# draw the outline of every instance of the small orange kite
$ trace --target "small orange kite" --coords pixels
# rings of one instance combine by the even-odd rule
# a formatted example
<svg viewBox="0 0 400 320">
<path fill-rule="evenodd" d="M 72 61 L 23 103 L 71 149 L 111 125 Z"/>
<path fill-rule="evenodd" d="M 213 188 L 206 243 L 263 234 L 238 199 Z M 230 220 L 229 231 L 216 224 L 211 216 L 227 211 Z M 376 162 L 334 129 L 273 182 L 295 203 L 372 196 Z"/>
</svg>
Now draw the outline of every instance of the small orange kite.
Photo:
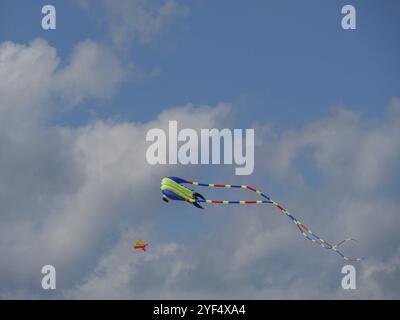
<svg viewBox="0 0 400 320">
<path fill-rule="evenodd" d="M 147 248 L 148 244 L 143 242 L 142 240 L 137 240 L 135 243 L 134 249 L 139 250 L 141 250 L 146 251 L 146 246 Z"/>
</svg>

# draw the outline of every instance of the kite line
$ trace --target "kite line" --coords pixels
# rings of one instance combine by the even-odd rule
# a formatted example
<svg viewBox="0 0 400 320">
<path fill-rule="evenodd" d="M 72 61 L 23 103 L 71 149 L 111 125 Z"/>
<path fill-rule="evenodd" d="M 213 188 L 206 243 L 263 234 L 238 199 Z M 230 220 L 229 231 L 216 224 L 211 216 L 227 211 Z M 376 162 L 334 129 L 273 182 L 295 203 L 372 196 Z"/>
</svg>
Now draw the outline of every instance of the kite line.
<svg viewBox="0 0 400 320">
<path fill-rule="evenodd" d="M 248 185 L 215 184 L 201 183 L 176 177 L 168 177 L 161 180 L 161 189 L 163 193 L 163 200 L 167 202 L 171 200 L 185 201 L 192 204 L 198 208 L 204 209 L 199 203 L 218 204 L 271 204 L 280 210 L 280 212 L 290 218 L 304 237 L 308 240 L 320 246 L 325 249 L 332 250 L 341 256 L 344 260 L 351 261 L 360 261 L 366 258 L 356 258 L 346 256 L 337 248 L 349 241 L 357 241 L 352 238 L 347 238 L 335 244 L 333 244 L 323 239 L 306 226 L 292 214 L 283 206 L 261 191 Z M 213 200 L 204 198 L 202 195 L 182 185 L 183 184 L 187 184 L 193 186 L 215 188 L 230 188 L 245 189 L 253 192 L 262 197 L 262 200 Z"/>
</svg>

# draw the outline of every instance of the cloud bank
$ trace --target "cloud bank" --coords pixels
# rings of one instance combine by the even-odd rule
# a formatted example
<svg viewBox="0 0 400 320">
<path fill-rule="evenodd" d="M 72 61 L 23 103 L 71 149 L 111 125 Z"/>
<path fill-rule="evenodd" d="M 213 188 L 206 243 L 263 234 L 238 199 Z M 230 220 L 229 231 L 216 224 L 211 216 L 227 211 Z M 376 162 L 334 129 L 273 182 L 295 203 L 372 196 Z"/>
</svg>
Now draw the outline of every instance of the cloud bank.
<svg viewBox="0 0 400 320">
<path fill-rule="evenodd" d="M 394 99 L 383 118 L 372 122 L 346 108 L 339 108 L 330 116 L 310 123 L 297 131 L 276 133 L 270 124 L 256 123 L 255 174 L 251 177 L 234 177 L 229 166 L 149 166 L 145 159 L 145 133 L 152 127 L 167 129 L 169 119 L 177 120 L 181 126 L 198 129 L 232 127 L 235 122 L 235 106 L 228 103 L 206 106 L 187 105 L 169 108 L 147 123 L 139 123 L 97 119 L 77 128 L 46 125 L 46 120 L 59 108 L 72 108 L 85 99 L 107 99 L 114 93 L 124 76 L 123 68 L 110 50 L 92 41 L 79 42 L 63 68 L 55 49 L 43 40 L 37 39 L 26 45 L 7 42 L 0 45 L 0 267 L 0 297 L 26 298 L 260 298 L 399 298 L 399 224 L 400 102 Z M 368 260 L 357 265 L 358 289 L 351 292 L 342 291 L 340 270 L 344 262 L 337 256 L 305 241 L 289 221 L 271 207 L 209 207 L 203 212 L 181 203 L 164 204 L 159 198 L 159 181 L 165 175 L 176 175 L 208 182 L 247 183 L 271 193 L 306 224 L 332 242 L 352 235 L 360 241 L 357 245 L 346 247 L 346 252 L 368 256 Z M 57 291 L 50 293 L 42 290 L 40 269 L 44 264 L 53 264 L 57 270 Z M 132 244 L 138 237 L 150 242 L 149 251 L 142 255 L 132 251 Z M 163 20 L 172 9 L 166 4 L 153 28 L 145 28 L 156 33 Z"/>
</svg>

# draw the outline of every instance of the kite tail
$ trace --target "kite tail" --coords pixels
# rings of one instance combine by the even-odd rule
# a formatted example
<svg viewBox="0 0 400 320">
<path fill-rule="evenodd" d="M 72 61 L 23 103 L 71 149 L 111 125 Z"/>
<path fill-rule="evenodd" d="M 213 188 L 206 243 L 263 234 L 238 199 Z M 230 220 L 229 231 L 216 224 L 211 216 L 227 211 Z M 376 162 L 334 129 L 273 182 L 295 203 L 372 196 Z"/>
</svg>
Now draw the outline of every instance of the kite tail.
<svg viewBox="0 0 400 320">
<path fill-rule="evenodd" d="M 280 204 L 275 201 L 261 191 L 247 185 L 239 185 L 217 184 L 208 184 L 196 182 L 195 181 L 185 180 L 184 184 L 185 183 L 190 184 L 194 186 L 206 187 L 223 188 L 237 188 L 246 189 L 251 191 L 257 194 L 266 200 L 238 200 L 240 201 L 222 200 L 198 199 L 197 198 L 197 202 L 211 203 L 216 204 L 271 204 L 278 208 L 281 212 L 283 214 L 289 217 L 296 226 L 303 236 L 308 240 L 320 246 L 325 249 L 331 250 L 341 256 L 344 260 L 349 261 L 360 261 L 366 258 L 362 258 L 350 257 L 346 256 L 337 248 L 340 246 L 349 241 L 356 241 L 355 239 L 349 238 L 343 240 L 334 245 L 323 239 L 313 232 L 293 215 L 284 207 Z M 195 200 L 189 199 L 185 200 L 189 202 L 193 202 Z"/>
</svg>

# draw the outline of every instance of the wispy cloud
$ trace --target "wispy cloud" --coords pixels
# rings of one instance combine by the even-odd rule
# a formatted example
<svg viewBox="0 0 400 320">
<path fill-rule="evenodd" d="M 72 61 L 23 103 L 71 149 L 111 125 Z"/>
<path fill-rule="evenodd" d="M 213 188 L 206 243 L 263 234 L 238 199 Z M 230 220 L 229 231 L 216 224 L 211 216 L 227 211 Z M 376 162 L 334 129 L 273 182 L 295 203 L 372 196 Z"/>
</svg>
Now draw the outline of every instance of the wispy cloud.
<svg viewBox="0 0 400 320">
<path fill-rule="evenodd" d="M 187 1 L 171 0 L 156 1 L 138 0 L 120 0 L 116 1 L 108 0 L 101 0 L 100 5 L 101 21 L 105 23 L 110 37 L 115 48 L 121 50 L 129 50 L 134 42 L 139 42 L 143 44 L 147 44 L 151 42 L 165 30 L 172 23 L 178 18 L 184 17 L 189 14 L 189 7 Z M 94 7 L 99 5 L 99 2 L 95 2 L 88 0 L 80 0 L 76 1 L 80 8 L 87 11 Z"/>
</svg>

